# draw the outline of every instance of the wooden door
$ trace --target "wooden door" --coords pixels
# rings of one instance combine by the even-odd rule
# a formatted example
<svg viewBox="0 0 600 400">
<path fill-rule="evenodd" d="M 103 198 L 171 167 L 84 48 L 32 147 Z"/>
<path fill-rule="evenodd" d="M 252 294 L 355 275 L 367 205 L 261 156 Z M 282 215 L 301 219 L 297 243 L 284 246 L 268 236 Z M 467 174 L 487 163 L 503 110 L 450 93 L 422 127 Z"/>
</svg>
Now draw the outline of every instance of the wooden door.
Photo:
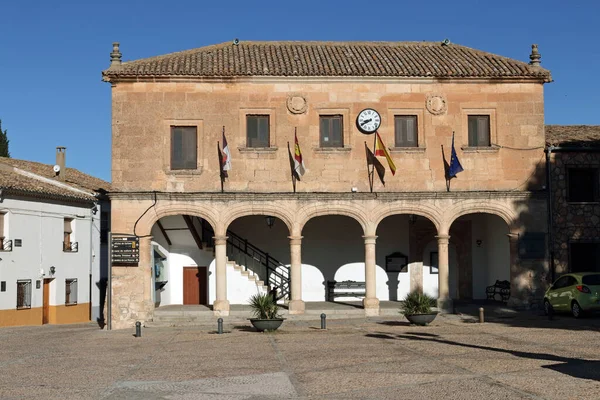
<svg viewBox="0 0 600 400">
<path fill-rule="evenodd" d="M 204 266 L 199 267 L 183 267 L 183 305 L 201 304 L 208 305 L 208 269 Z"/>
<path fill-rule="evenodd" d="M 50 285 L 51 279 L 44 279 L 43 286 L 43 310 L 42 323 L 44 324 L 48 324 L 49 320 L 49 295 Z"/>
</svg>

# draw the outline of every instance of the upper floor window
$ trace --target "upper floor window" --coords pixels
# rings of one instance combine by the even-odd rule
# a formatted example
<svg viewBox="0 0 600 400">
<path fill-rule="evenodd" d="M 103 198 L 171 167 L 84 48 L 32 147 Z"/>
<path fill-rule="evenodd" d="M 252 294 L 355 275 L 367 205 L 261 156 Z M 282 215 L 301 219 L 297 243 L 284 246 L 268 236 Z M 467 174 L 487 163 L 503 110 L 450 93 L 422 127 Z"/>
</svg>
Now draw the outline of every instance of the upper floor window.
<svg viewBox="0 0 600 400">
<path fill-rule="evenodd" d="M 63 245 L 63 252 L 77 252 L 78 244 L 74 239 L 74 233 L 73 226 L 74 220 L 71 218 L 64 218 L 64 222 Z"/>
<path fill-rule="evenodd" d="M 468 115 L 468 147 L 486 147 L 490 146 L 490 115 Z"/>
<path fill-rule="evenodd" d="M 568 168 L 568 202 L 596 202 L 600 201 L 600 190 L 599 168 Z"/>
<path fill-rule="evenodd" d="M 417 122 L 417 115 L 400 115 L 394 117 L 395 127 L 395 147 L 418 147 Z"/>
<path fill-rule="evenodd" d="M 171 170 L 192 169 L 197 169 L 197 127 L 191 126 L 171 126 Z"/>
<path fill-rule="evenodd" d="M 247 115 L 246 125 L 247 133 L 247 147 L 254 148 L 266 148 L 270 147 L 270 119 L 269 115 Z"/>
<path fill-rule="evenodd" d="M 320 116 L 320 147 L 344 147 L 343 138 L 343 117 L 340 115 L 332 115 L 328 116 Z"/>
</svg>

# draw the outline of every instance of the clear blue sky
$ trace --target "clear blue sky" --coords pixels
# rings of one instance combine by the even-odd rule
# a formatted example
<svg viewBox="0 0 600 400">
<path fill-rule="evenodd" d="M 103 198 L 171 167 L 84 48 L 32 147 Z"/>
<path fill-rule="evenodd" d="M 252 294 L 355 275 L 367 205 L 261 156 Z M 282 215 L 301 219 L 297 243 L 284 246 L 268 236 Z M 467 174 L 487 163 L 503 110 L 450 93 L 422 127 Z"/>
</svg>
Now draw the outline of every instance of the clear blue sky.
<svg viewBox="0 0 600 400">
<path fill-rule="evenodd" d="M 376 1 L 312 1 L 204 1 L 108 0 L 97 2 L 78 0 L 1 0 L 0 5 L 0 117 L 3 129 L 8 129 L 11 155 L 15 158 L 54 163 L 56 145 L 67 146 L 67 165 L 110 181 L 110 85 L 101 81 L 101 71 L 108 67 L 112 41 L 120 41 L 124 61 L 142 58 L 233 40 L 318 40 L 437 41 L 448 37 L 452 42 L 528 62 L 531 44 L 538 42 L 543 66 L 551 70 L 555 82 L 545 85 L 546 124 L 600 124 L 600 50 L 600 1 L 588 0 L 573 2 L 555 0 L 485 1 Z"/>
</svg>

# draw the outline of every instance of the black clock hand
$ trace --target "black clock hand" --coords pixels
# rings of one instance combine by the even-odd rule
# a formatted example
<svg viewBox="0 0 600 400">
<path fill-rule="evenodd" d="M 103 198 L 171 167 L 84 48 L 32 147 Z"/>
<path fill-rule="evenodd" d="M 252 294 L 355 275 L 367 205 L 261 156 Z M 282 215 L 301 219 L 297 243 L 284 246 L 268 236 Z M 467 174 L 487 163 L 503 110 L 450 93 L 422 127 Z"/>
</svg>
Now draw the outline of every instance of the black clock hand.
<svg viewBox="0 0 600 400">
<path fill-rule="evenodd" d="M 372 119 L 370 119 L 363 121 L 361 124 L 361 126 L 363 126 L 368 123 L 372 121 Z"/>
</svg>

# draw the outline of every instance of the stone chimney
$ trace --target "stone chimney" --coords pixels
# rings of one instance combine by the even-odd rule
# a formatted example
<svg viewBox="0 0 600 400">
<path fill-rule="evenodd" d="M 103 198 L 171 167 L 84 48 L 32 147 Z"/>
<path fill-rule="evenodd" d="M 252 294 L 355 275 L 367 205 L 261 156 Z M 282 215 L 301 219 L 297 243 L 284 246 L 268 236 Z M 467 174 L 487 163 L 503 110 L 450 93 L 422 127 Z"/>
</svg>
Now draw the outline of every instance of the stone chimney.
<svg viewBox="0 0 600 400">
<path fill-rule="evenodd" d="M 532 44 L 532 50 L 530 56 L 530 60 L 529 65 L 536 67 L 539 67 L 540 65 L 541 54 L 538 51 L 538 45 L 536 44 Z"/>
<path fill-rule="evenodd" d="M 56 147 L 56 159 L 55 173 L 57 178 L 61 181 L 66 181 L 66 147 Z"/>
<path fill-rule="evenodd" d="M 116 67 L 120 67 L 121 65 L 121 61 L 122 55 L 119 48 L 119 42 L 114 42 L 113 45 L 113 50 L 110 54 L 111 59 L 110 68 Z"/>
</svg>

